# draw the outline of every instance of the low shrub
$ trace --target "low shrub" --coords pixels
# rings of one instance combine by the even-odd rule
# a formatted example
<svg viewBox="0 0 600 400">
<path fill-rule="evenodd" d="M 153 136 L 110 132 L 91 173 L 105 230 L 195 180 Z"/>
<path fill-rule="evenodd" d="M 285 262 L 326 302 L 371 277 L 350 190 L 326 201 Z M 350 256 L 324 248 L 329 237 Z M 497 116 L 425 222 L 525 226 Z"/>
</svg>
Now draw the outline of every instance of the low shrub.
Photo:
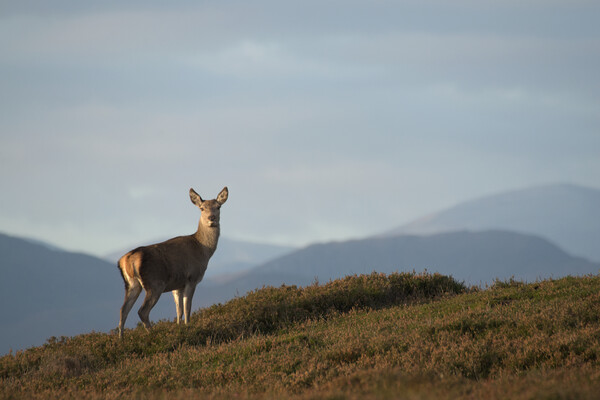
<svg viewBox="0 0 600 400">
<path fill-rule="evenodd" d="M 160 399 L 233 398 L 396 398 L 400 397 L 453 399 L 468 398 L 569 398 L 594 399 L 600 388 L 600 276 L 541 281 L 529 284 L 513 282 L 484 289 L 470 289 L 450 278 L 434 274 L 390 274 L 374 274 L 348 277 L 321 285 L 266 287 L 239 298 L 198 311 L 186 327 L 162 320 L 148 333 L 141 327 L 128 331 L 123 341 L 113 334 L 93 333 L 70 338 L 50 339 L 46 345 L 0 358 L 0 398 L 83 398 L 91 399 L 143 398 Z"/>
</svg>

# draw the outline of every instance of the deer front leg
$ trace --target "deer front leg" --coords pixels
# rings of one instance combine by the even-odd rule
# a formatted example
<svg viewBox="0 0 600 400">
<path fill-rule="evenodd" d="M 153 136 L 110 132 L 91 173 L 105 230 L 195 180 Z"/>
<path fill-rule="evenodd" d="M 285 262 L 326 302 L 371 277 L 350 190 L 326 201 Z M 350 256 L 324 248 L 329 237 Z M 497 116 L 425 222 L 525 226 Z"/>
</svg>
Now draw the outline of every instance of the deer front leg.
<svg viewBox="0 0 600 400">
<path fill-rule="evenodd" d="M 183 302 L 184 314 L 184 318 L 185 324 L 188 324 L 191 311 L 192 299 L 195 291 L 196 285 L 194 284 L 188 284 L 184 289 Z"/>
<path fill-rule="evenodd" d="M 172 291 L 176 307 L 177 319 L 177 324 L 181 324 L 180 323 L 182 319 L 184 309 L 183 304 L 183 295 L 182 290 L 179 289 L 177 290 Z"/>
</svg>

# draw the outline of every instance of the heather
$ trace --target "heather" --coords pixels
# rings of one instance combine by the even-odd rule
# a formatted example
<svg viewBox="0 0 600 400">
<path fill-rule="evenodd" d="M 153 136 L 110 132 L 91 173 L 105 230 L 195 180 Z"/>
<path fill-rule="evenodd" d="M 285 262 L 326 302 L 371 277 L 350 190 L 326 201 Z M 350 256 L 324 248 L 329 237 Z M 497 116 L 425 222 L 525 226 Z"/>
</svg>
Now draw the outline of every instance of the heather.
<svg viewBox="0 0 600 400">
<path fill-rule="evenodd" d="M 599 276 L 573 277 L 529 283 L 500 281 L 488 288 L 469 288 L 449 277 L 436 274 L 399 273 L 386 275 L 373 273 L 300 288 L 293 286 L 265 287 L 240 298 L 196 312 L 189 326 L 180 326 L 168 321 L 160 321 L 149 334 L 141 327 L 126 331 L 125 339 L 120 342 L 114 334 L 92 333 L 71 338 L 52 338 L 43 346 L 0 358 L 0 397 L 5 398 L 238 398 L 407 398 L 411 399 L 502 398 L 595 398 L 600 389 L 600 280 Z"/>
</svg>

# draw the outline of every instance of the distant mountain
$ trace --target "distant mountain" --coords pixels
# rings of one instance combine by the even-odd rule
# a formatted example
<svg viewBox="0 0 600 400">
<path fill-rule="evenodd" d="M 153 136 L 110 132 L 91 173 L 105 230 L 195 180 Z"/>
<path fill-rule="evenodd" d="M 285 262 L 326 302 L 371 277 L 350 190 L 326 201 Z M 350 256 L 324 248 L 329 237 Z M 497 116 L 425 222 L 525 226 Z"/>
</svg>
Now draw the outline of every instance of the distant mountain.
<svg viewBox="0 0 600 400">
<path fill-rule="evenodd" d="M 225 280 L 239 273 L 291 252 L 296 249 L 292 247 L 250 242 L 230 239 L 226 237 L 220 237 L 217 251 L 211 259 L 206 274 L 204 278 L 218 280 Z M 115 264 L 122 255 L 137 246 L 113 252 L 107 255 L 103 258 Z M 163 239 L 139 244 L 140 246 L 160 242 L 167 239 Z"/>
<path fill-rule="evenodd" d="M 234 240 L 223 237 L 219 241 L 217 250 L 211 259 L 205 276 L 209 279 L 224 279 L 262 264 L 296 250 L 297 249 L 293 247 Z"/>
<path fill-rule="evenodd" d="M 390 236 L 406 234 L 429 234 L 465 230 L 479 231 L 493 229 L 507 230 L 537 235 L 548 239 L 570 253 L 600 262 L 600 190 L 568 184 L 554 184 L 507 192 L 466 202 L 419 219 L 388 232 L 383 236 Z"/>
<path fill-rule="evenodd" d="M 42 343 L 50 336 L 72 335 L 93 330 L 108 330 L 116 326 L 118 319 L 118 312 L 123 296 L 123 283 L 115 266 L 97 258 L 83 254 L 65 252 L 41 243 L 0 234 L 0 319 L 2 323 L 0 327 L 0 354 L 6 353 L 11 348 L 15 350 Z"/>
<path fill-rule="evenodd" d="M 286 284 L 307 285 L 316 280 L 323 282 L 350 274 L 370 273 L 374 271 L 387 273 L 398 271 L 426 270 L 452 276 L 459 280 L 471 284 L 492 283 L 496 278 L 507 279 L 513 276 L 517 279 L 531 281 L 543 278 L 556 278 L 568 275 L 582 275 L 600 272 L 600 263 L 593 263 L 585 259 L 571 256 L 549 241 L 536 236 L 503 231 L 468 232 L 464 231 L 424 236 L 398 236 L 319 244 L 313 245 L 272 261 L 250 271 L 215 290 L 224 297 L 240 294 L 261 286 Z"/>
</svg>

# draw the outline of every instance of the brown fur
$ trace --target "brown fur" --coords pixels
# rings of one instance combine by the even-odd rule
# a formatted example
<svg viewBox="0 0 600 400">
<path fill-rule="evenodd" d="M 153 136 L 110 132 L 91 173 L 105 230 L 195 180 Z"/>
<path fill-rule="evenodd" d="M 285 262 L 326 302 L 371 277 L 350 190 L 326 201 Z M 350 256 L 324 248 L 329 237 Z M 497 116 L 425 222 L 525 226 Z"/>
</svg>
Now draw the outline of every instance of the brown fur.
<svg viewBox="0 0 600 400">
<path fill-rule="evenodd" d="M 179 323 L 183 313 L 186 324 L 189 319 L 192 298 L 197 284 L 201 281 L 207 268 L 209 260 L 216 250 L 220 233 L 220 207 L 228 199 L 228 189 L 224 188 L 216 199 L 205 201 L 190 188 L 190 199 L 200 208 L 202 212 L 197 231 L 192 235 L 173 238 L 164 242 L 147 246 L 139 247 L 125 254 L 119 261 L 118 265 L 125 284 L 125 298 L 121 311 L 121 316 L 119 324 L 119 335 L 122 336 L 125 321 L 129 312 L 143 288 L 146 292 L 146 297 L 138 313 L 145 327 L 150 329 L 149 313 L 162 293 L 172 291 L 174 296 L 177 310 L 177 322 Z"/>
</svg>

